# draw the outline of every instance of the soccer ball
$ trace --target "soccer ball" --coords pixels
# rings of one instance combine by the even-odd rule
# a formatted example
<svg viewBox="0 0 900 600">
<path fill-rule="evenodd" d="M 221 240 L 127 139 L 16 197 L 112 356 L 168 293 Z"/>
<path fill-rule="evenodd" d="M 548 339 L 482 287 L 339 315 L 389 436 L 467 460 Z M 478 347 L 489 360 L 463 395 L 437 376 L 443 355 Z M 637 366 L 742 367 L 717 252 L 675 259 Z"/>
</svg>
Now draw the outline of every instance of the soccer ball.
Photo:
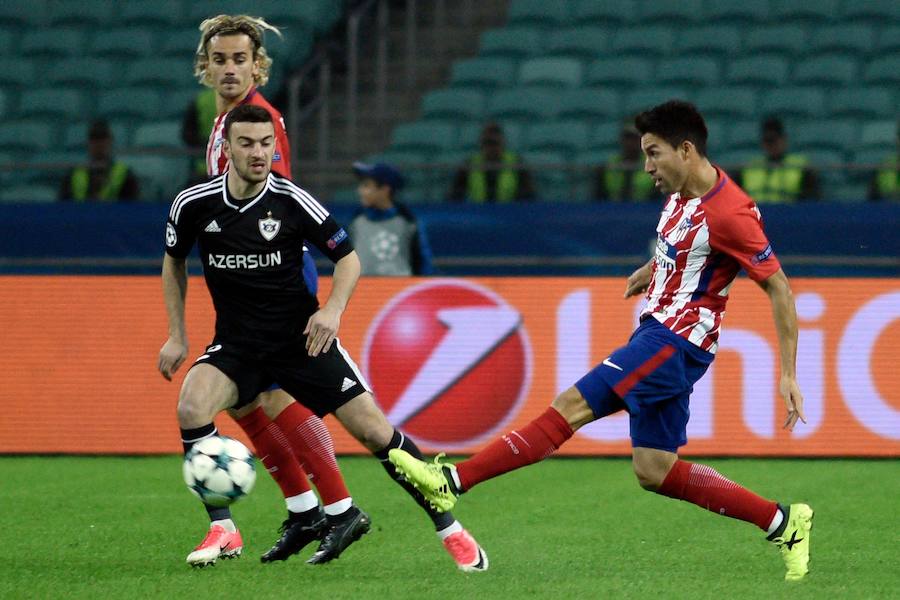
<svg viewBox="0 0 900 600">
<path fill-rule="evenodd" d="M 223 436 L 213 436 L 196 443 L 185 456 L 183 466 L 183 476 L 189 490 L 205 503 L 217 507 L 228 506 L 251 491 L 255 482 L 256 476 L 253 455 L 247 447 L 237 440 Z"/>
</svg>

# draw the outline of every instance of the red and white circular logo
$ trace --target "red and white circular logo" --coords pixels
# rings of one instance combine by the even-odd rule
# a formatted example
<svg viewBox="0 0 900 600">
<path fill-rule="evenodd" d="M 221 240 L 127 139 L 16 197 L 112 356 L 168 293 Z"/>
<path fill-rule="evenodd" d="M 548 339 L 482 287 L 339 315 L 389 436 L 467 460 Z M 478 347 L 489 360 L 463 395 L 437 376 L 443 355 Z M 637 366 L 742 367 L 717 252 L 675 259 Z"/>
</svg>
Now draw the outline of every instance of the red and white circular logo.
<svg viewBox="0 0 900 600">
<path fill-rule="evenodd" d="M 531 377 L 532 361 L 530 344 L 519 312 L 491 290 L 464 280 L 440 279 L 416 285 L 395 296 L 378 315 L 367 332 L 362 357 L 364 373 L 389 421 L 425 445 L 452 450 L 479 444 L 490 439 L 512 419 L 527 396 Z"/>
</svg>

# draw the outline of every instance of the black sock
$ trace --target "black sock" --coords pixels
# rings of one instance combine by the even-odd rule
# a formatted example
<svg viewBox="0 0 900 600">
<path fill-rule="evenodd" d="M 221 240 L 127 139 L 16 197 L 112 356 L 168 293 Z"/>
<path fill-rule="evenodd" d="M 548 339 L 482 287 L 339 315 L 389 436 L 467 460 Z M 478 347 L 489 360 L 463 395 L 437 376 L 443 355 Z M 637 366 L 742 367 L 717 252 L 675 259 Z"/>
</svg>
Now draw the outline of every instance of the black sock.
<svg viewBox="0 0 900 600">
<path fill-rule="evenodd" d="M 375 456 L 379 458 L 383 467 L 390 477 L 406 490 L 413 498 L 426 512 L 438 531 L 450 526 L 455 520 L 450 511 L 442 513 L 435 510 L 418 490 L 397 472 L 394 466 L 388 459 L 388 451 L 395 448 L 401 449 L 418 459 L 422 459 L 422 454 L 414 442 L 400 431 L 395 429 L 391 442 L 382 450 L 375 452 Z"/>
<path fill-rule="evenodd" d="M 192 448 L 195 443 L 207 438 L 218 434 L 215 424 L 211 423 L 207 425 L 192 429 L 180 429 L 183 448 L 185 454 Z M 215 507 L 205 504 L 203 505 L 209 516 L 210 522 L 214 521 L 227 519 L 231 519 L 231 513 L 229 508 L 225 507 Z"/>
</svg>

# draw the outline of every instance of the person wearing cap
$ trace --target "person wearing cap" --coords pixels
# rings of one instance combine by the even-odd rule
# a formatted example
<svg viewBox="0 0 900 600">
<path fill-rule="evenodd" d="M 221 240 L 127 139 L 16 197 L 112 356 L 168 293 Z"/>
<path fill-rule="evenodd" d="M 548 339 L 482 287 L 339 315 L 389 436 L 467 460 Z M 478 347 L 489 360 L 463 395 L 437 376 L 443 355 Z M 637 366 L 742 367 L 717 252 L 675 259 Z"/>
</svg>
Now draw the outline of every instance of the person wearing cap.
<svg viewBox="0 0 900 600">
<path fill-rule="evenodd" d="M 878 171 L 874 173 L 870 183 L 868 196 L 869 200 L 876 201 L 900 201 L 900 122 L 898 122 L 897 135 L 897 147 L 895 151 L 886 157 Z"/>
<path fill-rule="evenodd" d="M 404 184 L 404 178 L 395 167 L 384 163 L 369 164 L 358 162 L 353 165 L 354 172 L 359 179 L 358 190 L 361 206 L 350 223 L 348 230 L 360 260 L 362 275 L 393 276 L 431 275 L 433 271 L 431 253 L 424 228 L 417 220 L 409 208 L 394 198 Z"/>
<path fill-rule="evenodd" d="M 788 152 L 788 138 L 782 121 L 776 117 L 767 117 L 761 125 L 761 146 L 765 154 L 750 161 L 740 174 L 740 186 L 758 203 L 791 203 L 803 200 L 816 200 L 820 195 L 817 174 L 810 166 L 808 158 L 801 154 Z"/>
<path fill-rule="evenodd" d="M 597 168 L 595 172 L 594 199 L 598 201 L 642 201 L 658 197 L 654 181 L 643 169 L 643 164 L 639 133 L 631 121 L 623 124 L 619 137 L 620 151 L 609 157 L 605 164 Z"/>
<path fill-rule="evenodd" d="M 451 201 L 468 201 L 478 203 L 502 203 L 535 199 L 535 192 L 530 172 L 524 168 L 521 157 L 516 153 L 506 149 L 504 136 L 501 126 L 495 123 L 489 123 L 483 129 L 480 136 L 480 150 L 469 158 L 467 162 L 457 171 L 449 197 Z"/>
<path fill-rule="evenodd" d="M 102 202 L 133 201 L 139 198 L 139 183 L 130 168 L 123 162 L 114 160 L 112 152 L 113 138 L 108 122 L 98 119 L 89 126 L 87 138 L 88 164 L 72 169 L 63 180 L 59 195 L 60 200 L 80 202 Z"/>
</svg>

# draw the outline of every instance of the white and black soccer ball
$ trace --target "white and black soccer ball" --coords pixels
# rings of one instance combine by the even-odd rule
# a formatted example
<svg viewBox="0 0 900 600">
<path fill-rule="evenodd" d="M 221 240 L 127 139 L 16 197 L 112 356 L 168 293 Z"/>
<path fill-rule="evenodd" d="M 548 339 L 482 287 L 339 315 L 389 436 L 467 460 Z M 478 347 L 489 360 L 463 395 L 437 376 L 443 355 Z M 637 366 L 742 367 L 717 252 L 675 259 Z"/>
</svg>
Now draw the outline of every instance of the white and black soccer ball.
<svg viewBox="0 0 900 600">
<path fill-rule="evenodd" d="M 185 456 L 183 466 L 183 474 L 185 482 L 190 490 L 205 503 L 217 507 L 227 506 L 249 493 L 254 486 L 256 475 L 253 456 L 249 449 L 239 441 L 225 436 L 213 436 L 196 443 Z"/>
</svg>

